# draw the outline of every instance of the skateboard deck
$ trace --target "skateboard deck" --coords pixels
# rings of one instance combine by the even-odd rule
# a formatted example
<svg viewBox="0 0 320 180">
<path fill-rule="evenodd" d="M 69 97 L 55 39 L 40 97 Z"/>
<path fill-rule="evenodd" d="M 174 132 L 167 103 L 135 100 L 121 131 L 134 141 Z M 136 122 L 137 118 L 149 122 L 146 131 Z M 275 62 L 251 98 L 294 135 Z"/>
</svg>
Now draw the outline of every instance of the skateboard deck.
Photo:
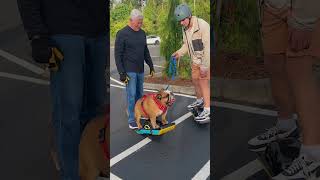
<svg viewBox="0 0 320 180">
<path fill-rule="evenodd" d="M 166 133 L 175 129 L 176 125 L 175 123 L 171 123 L 166 125 L 161 125 L 161 123 L 157 122 L 160 126 L 160 128 L 158 129 L 152 129 L 152 127 L 150 121 L 147 120 L 143 122 L 143 128 L 136 130 L 136 133 L 141 134 L 152 135 L 159 136 L 157 135 L 162 135 Z"/>
</svg>

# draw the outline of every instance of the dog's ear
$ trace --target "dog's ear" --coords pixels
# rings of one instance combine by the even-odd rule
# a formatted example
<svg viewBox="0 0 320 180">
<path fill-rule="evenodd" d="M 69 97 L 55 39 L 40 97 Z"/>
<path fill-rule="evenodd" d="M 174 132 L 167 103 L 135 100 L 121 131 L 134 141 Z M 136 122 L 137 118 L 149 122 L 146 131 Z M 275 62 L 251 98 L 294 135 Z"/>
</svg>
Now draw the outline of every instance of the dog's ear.
<svg viewBox="0 0 320 180">
<path fill-rule="evenodd" d="M 159 101 L 160 100 L 162 99 L 162 95 L 161 94 L 157 94 L 156 97 Z"/>
</svg>

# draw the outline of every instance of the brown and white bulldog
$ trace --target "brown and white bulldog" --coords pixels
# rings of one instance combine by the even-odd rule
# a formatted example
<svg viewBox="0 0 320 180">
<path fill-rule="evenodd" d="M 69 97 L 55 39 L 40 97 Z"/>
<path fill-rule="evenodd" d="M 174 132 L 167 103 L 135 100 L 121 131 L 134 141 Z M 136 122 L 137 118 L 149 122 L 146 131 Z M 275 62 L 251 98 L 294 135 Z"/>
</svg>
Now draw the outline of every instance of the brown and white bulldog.
<svg viewBox="0 0 320 180">
<path fill-rule="evenodd" d="M 140 129 L 142 128 L 141 121 L 141 117 L 145 118 L 150 119 L 151 125 L 153 129 L 157 129 L 160 127 L 159 126 L 156 122 L 156 118 L 161 115 L 161 121 L 162 125 L 164 125 L 168 124 L 168 121 L 166 120 L 167 110 L 170 106 L 172 106 L 175 100 L 174 94 L 170 91 L 168 90 L 162 89 L 156 93 L 152 93 L 145 95 L 136 102 L 134 112 L 135 110 L 135 118 L 138 128 Z"/>
<path fill-rule="evenodd" d="M 109 159 L 110 161 L 109 153 L 109 136 L 110 132 L 109 123 L 109 113 L 107 110 L 106 114 L 102 115 L 91 120 L 86 126 L 82 134 L 81 139 L 79 146 L 79 174 L 81 180 L 96 180 L 97 176 L 108 177 L 109 175 Z M 51 155 L 57 170 L 60 171 L 60 167 L 56 150 L 53 138 L 53 130 L 50 134 L 50 139 L 52 148 L 51 149 Z M 49 129 L 52 130 L 52 128 Z"/>
<path fill-rule="evenodd" d="M 89 122 L 83 131 L 79 147 L 79 171 L 81 180 L 95 180 L 99 175 L 105 177 L 109 177 L 109 131 L 110 133 L 108 115 L 104 116 L 101 116 L 94 119 Z"/>
</svg>

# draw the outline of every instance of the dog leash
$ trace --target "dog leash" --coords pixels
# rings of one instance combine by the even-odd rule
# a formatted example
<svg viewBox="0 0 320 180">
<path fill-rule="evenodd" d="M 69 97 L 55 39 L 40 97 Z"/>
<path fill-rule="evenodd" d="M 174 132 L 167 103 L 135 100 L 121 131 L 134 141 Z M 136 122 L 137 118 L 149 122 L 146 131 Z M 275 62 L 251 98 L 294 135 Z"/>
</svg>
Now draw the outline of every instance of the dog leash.
<svg viewBox="0 0 320 180">
<path fill-rule="evenodd" d="M 171 75 L 171 80 L 174 80 L 176 75 L 177 75 L 176 58 L 171 56 L 169 66 L 169 75 Z"/>
</svg>

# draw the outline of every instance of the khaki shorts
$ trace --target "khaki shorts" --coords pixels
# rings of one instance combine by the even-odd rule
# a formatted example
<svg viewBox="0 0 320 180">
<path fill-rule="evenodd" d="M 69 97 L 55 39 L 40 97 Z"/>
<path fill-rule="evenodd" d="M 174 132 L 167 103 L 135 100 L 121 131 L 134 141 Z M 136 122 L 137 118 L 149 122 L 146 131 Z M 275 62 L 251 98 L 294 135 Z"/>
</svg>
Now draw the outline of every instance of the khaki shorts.
<svg viewBox="0 0 320 180">
<path fill-rule="evenodd" d="M 207 76 L 203 78 L 200 76 L 200 66 L 196 64 L 192 64 L 192 79 L 197 79 L 206 80 L 210 80 L 210 67 L 207 72 Z"/>
<path fill-rule="evenodd" d="M 289 57 L 307 56 L 311 56 L 315 57 L 320 58 L 320 21 L 317 22 L 315 28 L 312 33 L 312 36 L 309 48 L 296 52 L 291 51 L 288 45 L 289 45 L 288 39 L 289 35 L 287 20 L 290 13 L 290 9 L 288 8 L 279 10 L 269 7 L 263 6 L 262 15 L 262 35 L 263 47 L 265 54 L 285 54 Z"/>
</svg>

